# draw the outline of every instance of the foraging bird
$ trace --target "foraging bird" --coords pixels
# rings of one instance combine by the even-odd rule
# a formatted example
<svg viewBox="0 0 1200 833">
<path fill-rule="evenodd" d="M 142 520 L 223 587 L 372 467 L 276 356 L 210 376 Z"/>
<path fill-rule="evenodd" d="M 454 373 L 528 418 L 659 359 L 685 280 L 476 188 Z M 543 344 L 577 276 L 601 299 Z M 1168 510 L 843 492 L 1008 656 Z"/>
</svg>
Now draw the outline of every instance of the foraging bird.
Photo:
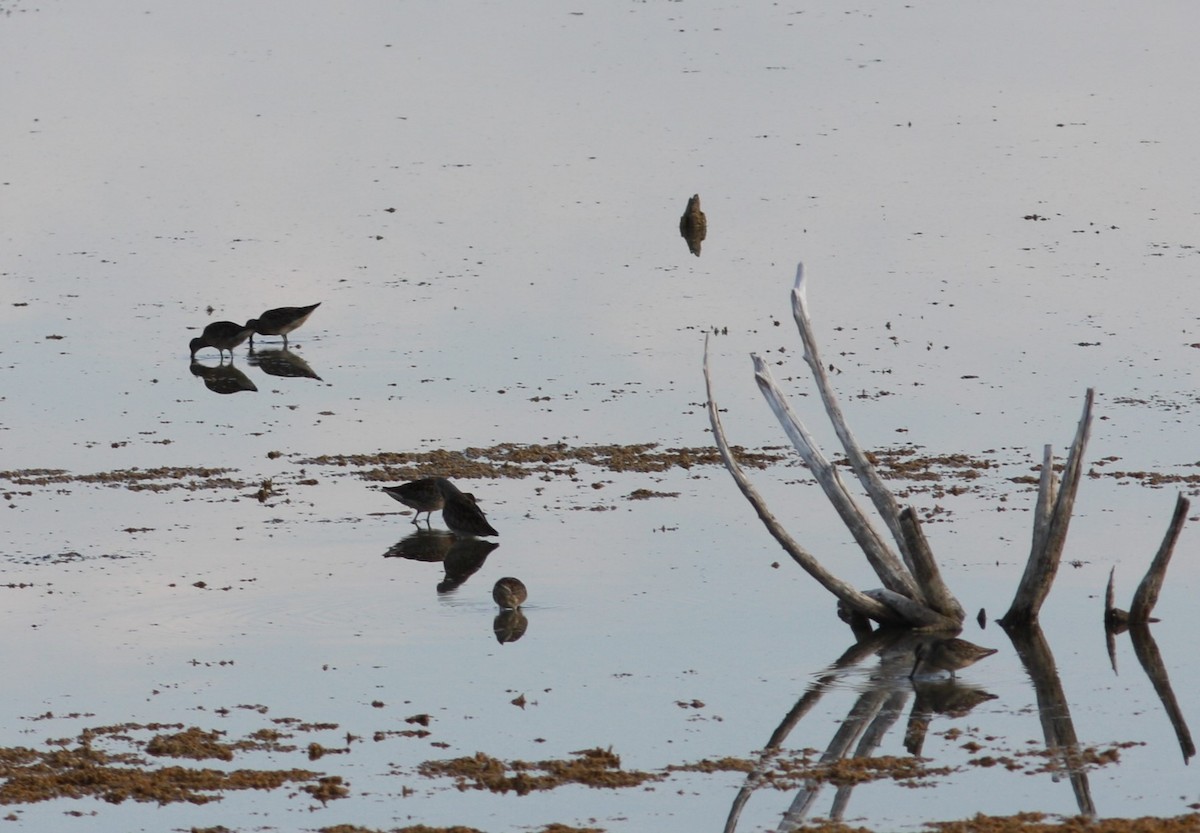
<svg viewBox="0 0 1200 833">
<path fill-rule="evenodd" d="M 193 361 L 198 351 L 206 347 L 213 347 L 218 349 L 223 360 L 225 350 L 229 351 L 232 362 L 233 349 L 239 345 L 251 335 L 252 330 L 248 325 L 244 326 L 230 321 L 216 321 L 208 324 L 203 330 L 201 335 L 191 340 L 190 347 Z"/>
<path fill-rule="evenodd" d="M 436 478 L 443 499 L 442 518 L 447 527 L 458 536 L 495 536 L 499 533 L 490 525 L 472 495 L 461 492 L 455 485 L 445 478 Z"/>
<path fill-rule="evenodd" d="M 527 588 L 519 579 L 512 577 L 504 577 L 497 581 L 493 590 L 493 598 L 497 605 L 504 609 L 515 609 L 520 608 L 527 598 Z"/>
<path fill-rule="evenodd" d="M 997 649 L 985 648 L 958 638 L 920 642 L 914 650 L 915 660 L 910 678 L 915 677 L 919 669 L 930 671 L 949 671 L 952 678 L 957 670 L 967 667 L 993 654 L 997 653 Z"/>
<path fill-rule="evenodd" d="M 288 340 L 287 334 L 300 327 L 320 304 L 318 303 L 304 307 L 288 307 L 272 309 L 265 312 L 257 318 L 248 321 L 245 326 L 251 329 L 250 344 L 253 347 L 253 334 L 264 335 L 283 335 L 284 350 L 287 348 Z"/>
<path fill-rule="evenodd" d="M 418 524 L 419 515 L 423 512 L 427 515 L 427 525 L 432 512 L 443 508 L 444 500 L 436 478 L 424 478 L 393 486 L 385 486 L 381 489 L 391 497 L 401 503 L 415 510 L 413 524 Z"/>
<path fill-rule="evenodd" d="M 696 193 L 689 200 L 684 213 L 681 217 L 679 226 L 681 235 L 686 240 L 690 252 L 698 257 L 701 252 L 701 243 L 705 240 L 707 231 L 706 216 L 700 207 L 700 198 Z"/>
</svg>

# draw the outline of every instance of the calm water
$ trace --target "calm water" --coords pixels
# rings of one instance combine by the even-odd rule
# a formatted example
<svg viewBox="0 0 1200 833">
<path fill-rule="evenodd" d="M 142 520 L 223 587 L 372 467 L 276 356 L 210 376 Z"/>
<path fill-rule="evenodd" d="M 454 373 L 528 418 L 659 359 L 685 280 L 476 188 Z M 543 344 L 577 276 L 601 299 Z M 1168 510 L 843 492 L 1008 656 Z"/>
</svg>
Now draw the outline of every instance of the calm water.
<svg viewBox="0 0 1200 833">
<path fill-rule="evenodd" d="M 228 467 L 249 485 L 239 490 L 135 492 L 89 483 L 9 488 L 3 562 L 6 688 L 0 698 L 4 745 L 37 745 L 102 723 L 176 721 L 244 736 L 284 716 L 340 726 L 295 737 L 338 747 L 348 731 L 367 740 L 310 764 L 302 752 L 246 755 L 237 766 L 310 767 L 348 779 L 352 797 L 324 807 L 288 794 L 234 795 L 207 807 L 62 802 L 13 808 L 23 829 L 122 830 L 201 826 L 295 831 L 344 822 L 385 828 L 420 822 L 513 831 L 556 821 L 631 831 L 720 829 L 743 777 L 679 774 L 647 791 L 568 788 L 523 798 L 461 792 L 414 774 L 420 761 L 476 753 L 537 760 L 610 745 L 629 769 L 753 754 L 852 641 L 827 595 L 787 562 L 720 469 L 620 475 L 583 466 L 570 477 L 471 482 L 501 535 L 500 545 L 455 593 L 438 594 L 443 566 L 382 556 L 413 527 L 354 470 L 301 462 L 316 455 L 484 447 L 500 442 L 709 444 L 700 366 L 705 330 L 728 328 L 710 346 L 730 440 L 753 448 L 785 442 L 752 382 L 748 352 L 768 353 L 814 432 L 833 449 L 800 356 L 787 298 L 797 259 L 807 263 L 813 316 L 851 422 L 867 447 L 912 443 L 936 453 L 987 453 L 1004 464 L 960 496 L 912 498 L 951 511 L 928 535 L 966 609 L 1005 610 L 1028 553 L 1030 489 L 1019 483 L 1044 443 L 1068 444 L 1088 385 L 1099 391 L 1089 458 L 1110 469 L 1196 475 L 1196 147 L 1194 8 L 1016 3 L 992 8 L 652 3 L 433 4 L 0 2 L 0 242 L 0 444 L 4 469 L 47 468 L 82 474 L 164 466 Z M 1082 744 L 1140 743 L 1088 777 L 1100 816 L 1179 815 L 1200 798 L 1166 718 L 1125 637 L 1112 673 L 1100 625 L 1104 584 L 1113 565 L 1125 606 L 1169 521 L 1175 492 L 1099 477 L 1083 483 L 1065 559 L 1042 620 Z M 963 717 L 935 716 L 922 754 L 957 771 L 920 790 L 883 782 L 854 789 L 843 817 L 892 829 L 983 813 L 1079 811 L 1066 778 L 965 765 L 976 754 L 1007 755 L 1043 744 L 1033 688 L 1003 633 L 971 625 L 963 636 L 1001 651 L 961 676 L 995 696 Z M 258 391 L 216 396 L 189 369 L 187 342 L 205 323 L 322 301 L 291 346 L 320 379 L 268 376 L 238 348 L 236 364 Z M 803 469 L 787 464 L 753 475 L 800 540 L 846 579 L 874 586 L 855 549 Z M 1184 530 L 1153 629 L 1186 719 L 1198 720 L 1191 603 L 1200 583 L 1192 529 Z M 838 675 L 783 745 L 823 750 L 873 677 L 892 675 L 874 660 Z M 492 634 L 491 584 L 517 574 L 531 587 L 526 636 L 501 647 Z M 774 829 L 795 793 L 762 790 L 748 800 L 738 830 Z M 700 192 L 710 234 L 696 259 L 677 234 L 678 213 Z M 902 756 L 909 701 L 875 753 Z M 429 713 L 430 737 L 371 739 Z M 833 813 L 832 787 L 817 797 L 809 815 Z M 638 487 L 680 496 L 628 501 Z M 277 493 L 262 504 L 252 494 L 269 477 Z"/>
</svg>

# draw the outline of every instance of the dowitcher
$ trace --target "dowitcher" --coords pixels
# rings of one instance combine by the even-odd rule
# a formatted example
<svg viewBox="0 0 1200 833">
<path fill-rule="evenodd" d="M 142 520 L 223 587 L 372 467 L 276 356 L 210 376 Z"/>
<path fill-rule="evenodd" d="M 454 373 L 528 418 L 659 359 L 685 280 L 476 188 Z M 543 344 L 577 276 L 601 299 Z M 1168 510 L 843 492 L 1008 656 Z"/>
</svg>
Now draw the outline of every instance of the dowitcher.
<svg viewBox="0 0 1200 833">
<path fill-rule="evenodd" d="M 993 654 L 997 653 L 997 649 L 986 648 L 958 638 L 952 638 L 920 642 L 914 650 L 915 661 L 910 677 L 916 677 L 918 670 L 931 671 L 948 671 L 953 678 L 957 670 L 967 667 Z"/>
<path fill-rule="evenodd" d="M 432 512 L 443 508 L 444 500 L 436 478 L 423 478 L 393 486 L 385 486 L 381 489 L 391 497 L 401 503 L 415 510 L 414 517 L 412 523 L 417 524 L 419 516 L 422 512 L 426 513 L 427 525 Z"/>
<path fill-rule="evenodd" d="M 252 328 L 250 343 L 253 347 L 253 334 L 264 335 L 282 335 L 285 350 L 288 344 L 288 334 L 303 325 L 307 319 L 320 304 L 319 302 L 313 305 L 302 307 L 287 307 L 272 309 L 265 312 L 257 318 L 249 320 L 246 324 L 246 328 Z"/>
<path fill-rule="evenodd" d="M 700 200 L 699 195 L 695 194 L 689 200 L 685 211 L 680 220 L 680 234 L 686 240 L 690 252 L 696 256 L 700 256 L 701 250 L 701 243 L 705 240 L 707 231 L 706 216 L 700 207 Z"/>
<path fill-rule="evenodd" d="M 213 347 L 219 350 L 222 359 L 225 351 L 229 352 L 232 361 L 233 349 L 242 343 L 253 331 L 248 325 L 244 326 L 230 321 L 216 321 L 208 324 L 203 330 L 201 335 L 191 340 L 190 345 L 191 354 L 193 359 L 198 351 L 206 347 Z"/>
<path fill-rule="evenodd" d="M 444 478 L 436 478 L 443 499 L 442 518 L 447 527 L 458 536 L 495 536 L 499 533 L 490 525 L 472 495 L 461 492 L 452 482 Z"/>
<path fill-rule="evenodd" d="M 504 609 L 515 609 L 520 608 L 527 598 L 527 588 L 519 579 L 512 577 L 505 577 L 498 580 L 494 586 L 493 593 L 493 598 L 497 605 Z"/>
</svg>

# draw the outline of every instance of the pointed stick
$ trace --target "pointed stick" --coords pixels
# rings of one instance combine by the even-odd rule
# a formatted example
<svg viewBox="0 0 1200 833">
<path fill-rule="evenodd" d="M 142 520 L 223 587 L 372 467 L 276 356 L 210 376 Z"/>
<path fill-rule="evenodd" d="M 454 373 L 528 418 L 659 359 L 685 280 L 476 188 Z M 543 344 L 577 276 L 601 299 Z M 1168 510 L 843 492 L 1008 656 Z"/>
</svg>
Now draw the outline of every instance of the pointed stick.
<svg viewBox="0 0 1200 833">
<path fill-rule="evenodd" d="M 708 402 L 708 413 L 717 447 L 727 469 L 770 533 L 799 565 L 823 586 L 852 609 L 880 622 L 902 622 L 901 618 L 886 605 L 867 596 L 827 571 L 817 560 L 794 540 L 780 522 L 774 517 L 733 456 L 726 439 L 713 393 L 706 338 L 704 362 L 704 372 Z"/>
<path fill-rule="evenodd" d="M 1134 595 L 1129 614 L 1130 622 L 1144 623 L 1149 621 L 1151 613 L 1157 601 L 1174 548 L 1186 520 L 1190 502 L 1181 492 L 1178 497 L 1174 513 L 1166 534 L 1150 567 Z"/>
</svg>

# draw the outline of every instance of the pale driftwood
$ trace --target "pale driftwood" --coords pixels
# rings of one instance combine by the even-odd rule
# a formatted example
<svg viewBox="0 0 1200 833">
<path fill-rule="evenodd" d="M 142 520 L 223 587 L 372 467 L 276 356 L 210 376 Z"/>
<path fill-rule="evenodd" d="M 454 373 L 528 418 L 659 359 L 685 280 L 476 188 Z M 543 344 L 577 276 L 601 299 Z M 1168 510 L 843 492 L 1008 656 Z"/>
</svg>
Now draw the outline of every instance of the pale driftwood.
<svg viewBox="0 0 1200 833">
<path fill-rule="evenodd" d="M 1083 413 L 1064 468 L 1063 477 L 1043 532 L 1039 533 L 1039 524 L 1044 512 L 1043 502 L 1049 503 L 1050 493 L 1054 488 L 1054 476 L 1046 477 L 1043 463 L 1042 487 L 1039 491 L 1038 506 L 1033 542 L 1027 565 L 1010 608 L 999 621 L 1010 626 L 1020 626 L 1036 622 L 1042 605 L 1050 590 L 1061 559 L 1082 469 L 1082 461 L 1090 431 L 1095 389 L 1089 388 L 1086 393 Z"/>
<path fill-rule="evenodd" d="M 1031 553 L 1041 553 L 1044 549 L 1054 505 L 1058 495 L 1058 479 L 1053 466 L 1052 445 L 1046 444 L 1043 449 L 1043 459 L 1037 499 L 1034 512 L 1033 538 Z"/>
<path fill-rule="evenodd" d="M 780 522 L 772 514 L 735 459 L 727 442 L 713 393 L 706 339 L 704 365 L 704 370 L 710 422 L 718 449 L 724 463 L 745 497 L 751 504 L 770 533 L 799 565 L 823 586 L 849 607 L 876 621 L 899 623 L 904 622 L 887 605 L 866 595 L 827 571 L 817 560 L 794 540 Z"/>
<path fill-rule="evenodd" d="M 1187 517 L 1190 503 L 1184 495 L 1180 494 L 1177 499 L 1175 510 L 1166 534 L 1146 574 L 1134 595 L 1129 613 L 1129 620 L 1133 622 L 1144 623 L 1150 620 L 1150 615 L 1157 601 L 1174 548 Z"/>
<path fill-rule="evenodd" d="M 913 578 L 846 489 L 836 470 L 829 462 L 805 426 L 795 415 L 775 382 L 767 364 L 757 355 L 752 355 L 755 371 L 755 379 L 763 395 L 789 438 L 858 544 L 885 587 L 923 603 L 924 596 Z"/>
<path fill-rule="evenodd" d="M 900 524 L 915 579 L 924 592 L 927 605 L 934 610 L 961 623 L 965 618 L 965 612 L 961 605 L 944 583 L 930 547 L 921 527 L 915 510 L 910 506 L 904 508 L 900 514 Z"/>
<path fill-rule="evenodd" d="M 828 375 L 820 356 L 808 311 L 803 263 L 798 263 L 792 295 L 793 314 L 804 348 L 804 359 L 810 368 L 826 411 L 845 452 L 851 468 L 866 491 L 895 540 L 909 569 L 914 569 L 900 523 L 898 505 L 848 426 L 829 381 Z"/>
<path fill-rule="evenodd" d="M 876 588 L 865 591 L 866 595 L 882 603 L 893 610 L 898 617 L 910 627 L 925 630 L 948 631 L 958 631 L 961 626 L 961 621 L 939 613 L 927 606 L 886 588 Z"/>
</svg>

